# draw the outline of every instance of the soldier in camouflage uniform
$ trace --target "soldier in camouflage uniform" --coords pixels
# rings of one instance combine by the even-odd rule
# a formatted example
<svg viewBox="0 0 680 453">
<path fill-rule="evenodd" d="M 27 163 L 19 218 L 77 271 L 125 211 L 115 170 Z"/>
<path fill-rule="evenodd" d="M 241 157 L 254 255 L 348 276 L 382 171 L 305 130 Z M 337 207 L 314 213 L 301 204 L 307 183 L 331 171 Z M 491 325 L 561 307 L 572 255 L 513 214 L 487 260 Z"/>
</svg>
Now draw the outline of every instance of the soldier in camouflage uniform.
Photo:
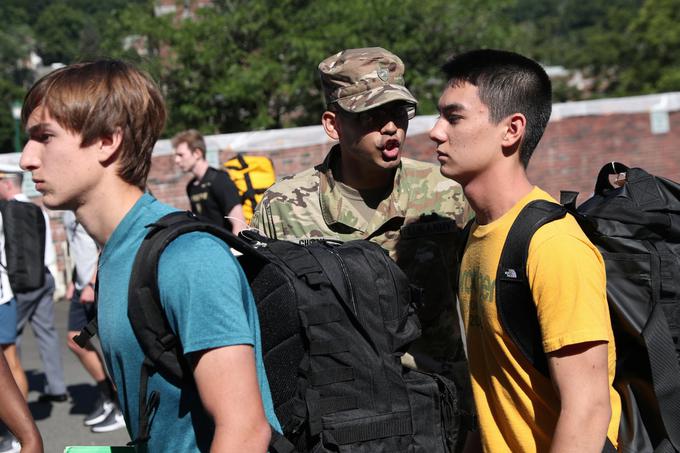
<svg viewBox="0 0 680 453">
<path fill-rule="evenodd" d="M 414 283 L 424 289 L 424 304 L 419 312 L 424 334 L 410 349 L 404 360 L 406 365 L 440 373 L 451 377 L 462 387 L 467 388 L 468 377 L 455 305 L 456 257 L 460 230 L 469 217 L 470 211 L 459 184 L 441 176 L 438 166 L 401 157 L 409 119 L 415 115 L 416 100 L 403 83 L 404 64 L 397 56 L 381 48 L 345 50 L 324 60 L 319 67 L 327 108 L 322 117 L 322 124 L 329 137 L 337 141 L 321 164 L 293 176 L 283 178 L 266 192 L 250 224 L 268 237 L 303 242 L 322 239 L 342 240 L 369 239 L 383 246 Z"/>
</svg>

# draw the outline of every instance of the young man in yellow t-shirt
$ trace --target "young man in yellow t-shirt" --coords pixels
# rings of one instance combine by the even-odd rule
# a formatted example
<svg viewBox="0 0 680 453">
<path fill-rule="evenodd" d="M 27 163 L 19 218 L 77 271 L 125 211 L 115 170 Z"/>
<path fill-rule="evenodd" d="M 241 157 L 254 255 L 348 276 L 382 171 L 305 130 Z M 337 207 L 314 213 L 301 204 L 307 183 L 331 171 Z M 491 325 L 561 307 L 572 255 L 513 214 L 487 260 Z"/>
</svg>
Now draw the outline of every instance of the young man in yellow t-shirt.
<svg viewBox="0 0 680 453">
<path fill-rule="evenodd" d="M 606 299 L 605 270 L 602 258 L 570 215 L 539 228 L 530 243 L 526 272 L 538 316 L 550 377 L 544 376 L 524 357 L 500 323 L 495 300 L 495 278 L 502 249 L 510 228 L 524 206 L 535 199 L 555 200 L 528 180 L 526 168 L 531 155 L 542 135 L 551 113 L 551 86 L 549 78 L 538 63 L 515 53 L 492 50 L 477 50 L 457 56 L 443 66 L 449 82 L 439 100 L 440 116 L 429 135 L 436 143 L 442 174 L 460 183 L 476 215 L 461 267 L 459 297 L 467 345 L 474 398 L 478 413 L 481 447 L 488 452 L 602 452 L 607 438 L 616 446 L 620 414 L 620 400 L 612 385 L 615 369 L 615 348 Z"/>
</svg>

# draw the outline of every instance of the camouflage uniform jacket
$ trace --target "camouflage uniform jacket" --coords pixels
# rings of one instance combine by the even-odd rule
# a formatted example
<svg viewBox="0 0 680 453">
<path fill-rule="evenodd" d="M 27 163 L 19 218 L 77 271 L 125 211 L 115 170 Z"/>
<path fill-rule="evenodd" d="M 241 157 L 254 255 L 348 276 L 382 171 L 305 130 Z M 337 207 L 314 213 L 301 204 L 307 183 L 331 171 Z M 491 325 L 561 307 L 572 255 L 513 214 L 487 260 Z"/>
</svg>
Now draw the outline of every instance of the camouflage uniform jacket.
<svg viewBox="0 0 680 453">
<path fill-rule="evenodd" d="M 299 242 L 325 238 L 345 241 L 357 239 L 368 239 L 381 245 L 407 274 L 413 283 L 423 288 L 425 302 L 419 313 L 424 334 L 409 350 L 418 367 L 451 376 L 455 367 L 466 373 L 459 326 L 455 309 L 455 294 L 457 272 L 456 251 L 460 241 L 460 231 L 469 217 L 470 211 L 460 186 L 451 180 L 444 178 L 436 165 L 404 158 L 396 172 L 392 192 L 378 205 L 372 219 L 367 224 L 344 198 L 332 176 L 331 160 L 339 157 L 339 146 L 335 145 L 321 165 L 292 176 L 283 178 L 265 193 L 251 222 L 251 227 L 259 229 L 265 236 Z"/>
</svg>

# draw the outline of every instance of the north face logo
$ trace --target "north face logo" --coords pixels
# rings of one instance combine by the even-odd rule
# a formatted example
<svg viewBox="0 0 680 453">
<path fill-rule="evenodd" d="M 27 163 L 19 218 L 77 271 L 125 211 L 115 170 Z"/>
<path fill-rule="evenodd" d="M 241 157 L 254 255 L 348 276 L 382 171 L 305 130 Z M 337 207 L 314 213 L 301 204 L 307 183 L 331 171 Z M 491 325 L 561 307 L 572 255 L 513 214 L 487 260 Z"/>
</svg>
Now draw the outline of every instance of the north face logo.
<svg viewBox="0 0 680 453">
<path fill-rule="evenodd" d="M 504 271 L 504 275 L 508 278 L 512 278 L 515 279 L 517 278 L 517 274 L 515 270 L 513 269 L 508 269 Z"/>
</svg>

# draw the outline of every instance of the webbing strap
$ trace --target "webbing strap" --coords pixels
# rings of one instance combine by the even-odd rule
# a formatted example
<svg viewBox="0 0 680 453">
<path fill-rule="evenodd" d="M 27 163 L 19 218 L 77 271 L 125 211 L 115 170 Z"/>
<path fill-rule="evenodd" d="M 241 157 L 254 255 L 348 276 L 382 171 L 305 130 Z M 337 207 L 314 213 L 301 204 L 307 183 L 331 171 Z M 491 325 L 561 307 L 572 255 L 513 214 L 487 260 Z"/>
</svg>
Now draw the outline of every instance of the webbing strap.
<svg viewBox="0 0 680 453">
<path fill-rule="evenodd" d="M 146 443 L 150 437 L 151 422 L 160 401 L 160 394 L 156 391 L 152 391 L 147 402 L 146 394 L 148 387 L 148 379 L 150 374 L 153 373 L 154 367 L 153 363 L 147 358 L 145 358 L 141 368 L 140 375 L 139 402 L 138 410 L 139 412 L 139 423 L 137 436 L 128 445 L 140 445 Z"/>
<path fill-rule="evenodd" d="M 341 319 L 341 313 L 340 308 L 336 305 L 325 305 L 319 304 L 318 309 L 309 311 L 305 313 L 307 324 L 308 326 L 323 324 L 340 321 Z"/>
<path fill-rule="evenodd" d="M 313 437 L 319 434 L 322 430 L 322 425 L 320 407 L 320 393 L 316 390 L 308 388 L 305 393 L 305 398 L 307 413 L 307 421 L 309 429 L 309 435 Z"/>
<path fill-rule="evenodd" d="M 348 396 L 344 396 L 340 397 L 329 397 L 320 399 L 319 404 L 319 413 L 322 415 L 326 415 L 341 411 L 355 409 L 358 407 L 356 398 Z"/>
<path fill-rule="evenodd" d="M 335 339 L 327 341 L 311 340 L 309 351 L 310 355 L 322 355 L 340 353 L 349 351 L 349 347 L 346 339 L 339 338 L 335 338 Z"/>
<path fill-rule="evenodd" d="M 330 431 L 333 438 L 339 445 L 343 445 L 375 439 L 404 435 L 410 435 L 413 431 L 411 417 L 407 413 L 400 417 L 368 422 L 353 426 Z"/>
<path fill-rule="evenodd" d="M 243 201 L 251 201 L 253 209 L 257 203 L 255 197 L 256 192 L 255 192 L 249 173 L 244 173 L 244 180 L 246 184 L 246 191 L 243 193 L 242 198 Z"/>
<path fill-rule="evenodd" d="M 645 342 L 649 357 L 653 388 L 657 398 L 663 423 L 670 441 L 676 450 L 680 450 L 680 384 L 678 380 L 680 373 L 680 367 L 677 362 L 669 359 L 676 356 L 675 346 L 672 341 L 672 336 L 661 304 L 659 300 L 660 290 L 660 263 L 658 258 L 652 254 L 651 262 L 652 266 L 650 275 L 658 277 L 652 279 L 652 291 L 653 303 L 652 312 L 641 334 Z M 650 243 L 646 243 L 648 248 L 652 247 Z"/>
<path fill-rule="evenodd" d="M 353 367 L 336 367 L 317 372 L 313 372 L 309 374 L 309 379 L 313 386 L 320 386 L 334 383 L 350 381 L 355 378 L 355 373 Z"/>
<path fill-rule="evenodd" d="M 95 279 L 94 294 L 94 316 L 80 332 L 80 333 L 73 338 L 74 342 L 81 348 L 86 348 L 89 342 L 94 336 L 98 335 L 98 326 L 97 307 L 99 291 L 99 280 L 98 278 Z"/>
<path fill-rule="evenodd" d="M 309 286 L 317 286 L 324 283 L 329 284 L 330 283 L 319 263 L 314 259 L 305 247 L 289 247 L 285 244 L 271 243 L 269 249 L 292 271 L 293 271 L 298 278 L 304 278 Z"/>
<path fill-rule="evenodd" d="M 246 184 L 246 189 L 242 195 L 242 201 L 250 200 L 252 205 L 253 211 L 257 203 L 256 204 L 255 194 L 257 193 L 254 188 L 248 171 L 243 173 L 244 180 Z M 235 157 L 241 167 L 230 165 L 227 167 L 238 171 L 242 171 L 246 170 L 249 166 L 244 157 L 240 152 Z"/>
<path fill-rule="evenodd" d="M 269 453 L 295 453 L 296 450 L 292 443 L 272 427 L 271 430 L 271 439 L 269 445 Z"/>
<path fill-rule="evenodd" d="M 91 339 L 98 334 L 98 326 L 97 317 L 95 316 L 80 332 L 80 333 L 73 338 L 74 342 L 81 348 L 85 348 Z"/>
</svg>

